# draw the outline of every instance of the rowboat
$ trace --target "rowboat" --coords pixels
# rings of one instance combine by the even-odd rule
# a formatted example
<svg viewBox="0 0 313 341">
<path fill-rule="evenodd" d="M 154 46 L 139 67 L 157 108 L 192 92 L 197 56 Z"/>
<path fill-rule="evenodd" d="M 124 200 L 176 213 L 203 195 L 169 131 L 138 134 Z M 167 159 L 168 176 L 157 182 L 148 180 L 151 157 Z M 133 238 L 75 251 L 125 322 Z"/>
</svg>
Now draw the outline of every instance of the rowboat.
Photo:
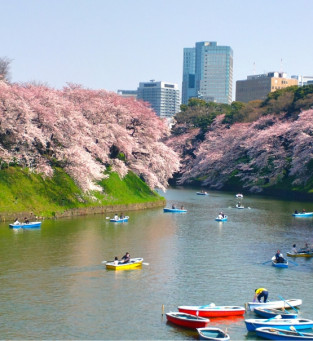
<svg viewBox="0 0 313 341">
<path fill-rule="evenodd" d="M 284 261 L 282 262 L 277 262 L 276 258 L 274 255 L 272 258 L 272 266 L 282 268 L 288 268 L 288 261 L 284 259 Z"/>
<path fill-rule="evenodd" d="M 197 195 L 201 195 L 204 196 L 209 194 L 206 192 L 196 192 Z"/>
<path fill-rule="evenodd" d="M 301 217 L 299 218 L 303 217 L 305 218 L 306 217 L 313 217 L 313 212 L 303 212 L 301 213 L 293 213 L 292 216 L 297 217 Z"/>
<path fill-rule="evenodd" d="M 211 304 L 203 306 L 179 306 L 178 308 L 179 312 L 187 313 L 193 315 L 195 315 L 203 317 L 224 317 L 233 316 L 244 315 L 245 311 L 245 308 L 240 306 L 217 306 L 216 307 L 214 303 L 211 303 Z"/>
<path fill-rule="evenodd" d="M 114 261 L 106 263 L 106 267 L 107 269 L 118 270 L 127 270 L 141 267 L 142 266 L 143 258 L 131 258 L 129 262 L 125 263 L 118 262 L 116 265 Z"/>
<path fill-rule="evenodd" d="M 32 222 L 28 223 L 13 224 L 9 224 L 9 227 L 15 229 L 21 228 L 26 229 L 37 229 L 41 227 L 42 222 Z"/>
<path fill-rule="evenodd" d="M 184 213 L 188 211 L 184 209 L 170 208 L 164 208 L 163 210 L 164 212 L 179 213 Z"/>
<path fill-rule="evenodd" d="M 297 318 L 298 314 L 296 313 L 292 313 L 287 311 L 289 310 L 281 309 L 282 310 L 276 309 L 271 309 L 263 308 L 259 307 L 261 308 L 255 308 L 254 311 L 256 314 L 264 318 L 268 318 L 267 319 L 275 317 L 275 316 L 279 315 L 284 319 L 290 319 Z"/>
<path fill-rule="evenodd" d="M 216 217 L 215 220 L 216 221 L 223 221 L 221 222 L 226 221 L 228 220 L 228 216 L 225 215 L 223 218 Z"/>
<path fill-rule="evenodd" d="M 313 327 L 313 321 L 308 319 L 281 319 L 277 317 L 281 315 L 279 315 L 275 317 L 277 318 L 263 319 L 246 319 L 245 321 L 246 327 L 248 331 L 254 331 L 257 329 L 255 328 L 266 327 L 277 328 L 286 330 L 290 330 L 290 326 L 293 326 L 296 330 L 309 329 Z"/>
<path fill-rule="evenodd" d="M 218 328 L 214 328 L 210 327 L 212 328 L 197 328 L 197 330 L 201 340 L 221 340 L 225 341 L 230 340 L 230 338 L 229 334 Z"/>
<path fill-rule="evenodd" d="M 255 330 L 257 335 L 261 337 L 266 339 L 277 340 L 313 340 L 313 333 L 307 333 L 295 331 L 279 329 L 278 328 L 264 327 L 260 327 Z"/>
<path fill-rule="evenodd" d="M 236 198 L 243 198 L 243 194 L 242 194 L 238 193 L 240 194 L 236 194 Z"/>
<path fill-rule="evenodd" d="M 313 251 L 301 252 L 301 251 L 297 253 L 288 252 L 286 253 L 288 257 L 313 257 Z"/>
<path fill-rule="evenodd" d="M 248 306 L 251 311 L 255 310 L 253 309 L 256 308 L 260 308 L 258 307 L 265 308 L 272 308 L 276 309 L 279 308 L 283 308 L 296 307 L 301 305 L 302 304 L 302 300 L 300 299 L 286 299 L 288 300 L 272 301 L 267 301 L 266 303 L 262 302 L 248 302 Z"/>
<path fill-rule="evenodd" d="M 129 216 L 125 216 L 124 218 L 113 219 L 115 218 L 110 219 L 110 222 L 122 223 L 123 222 L 128 222 L 129 218 Z"/>
<path fill-rule="evenodd" d="M 196 316 L 189 314 L 178 312 L 168 312 L 170 313 L 166 313 L 167 319 L 168 321 L 183 327 L 192 328 L 201 328 L 205 327 L 209 324 L 210 320 L 206 318 Z"/>
<path fill-rule="evenodd" d="M 236 208 L 239 209 L 244 209 L 244 206 L 237 204 L 236 203 Z"/>
</svg>

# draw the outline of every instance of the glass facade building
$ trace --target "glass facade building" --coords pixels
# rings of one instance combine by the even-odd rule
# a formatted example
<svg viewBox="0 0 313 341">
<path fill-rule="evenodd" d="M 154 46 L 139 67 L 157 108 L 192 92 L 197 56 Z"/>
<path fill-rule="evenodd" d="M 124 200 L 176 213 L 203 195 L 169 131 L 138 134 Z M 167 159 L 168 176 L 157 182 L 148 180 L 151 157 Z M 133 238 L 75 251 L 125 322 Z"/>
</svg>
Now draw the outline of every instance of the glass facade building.
<svg viewBox="0 0 313 341">
<path fill-rule="evenodd" d="M 213 101 L 219 103 L 231 104 L 232 100 L 233 68 L 233 52 L 230 46 L 218 46 L 216 42 L 197 42 L 194 48 L 184 48 L 183 72 L 182 93 L 182 103 L 187 104 L 190 97 L 197 97 L 207 101 Z"/>
<path fill-rule="evenodd" d="M 180 92 L 177 84 L 170 83 L 164 82 L 159 82 L 152 81 L 148 82 L 140 82 L 137 91 L 137 99 L 149 102 L 151 106 L 158 116 L 165 118 L 170 118 L 178 112 L 180 111 Z"/>
</svg>

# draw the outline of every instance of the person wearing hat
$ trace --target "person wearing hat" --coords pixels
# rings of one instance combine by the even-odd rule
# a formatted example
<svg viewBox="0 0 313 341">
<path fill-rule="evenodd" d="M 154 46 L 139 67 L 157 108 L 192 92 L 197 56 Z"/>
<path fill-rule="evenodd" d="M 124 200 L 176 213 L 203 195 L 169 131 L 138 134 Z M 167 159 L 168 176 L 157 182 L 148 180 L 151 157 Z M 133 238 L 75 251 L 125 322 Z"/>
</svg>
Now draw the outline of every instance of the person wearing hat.
<svg viewBox="0 0 313 341">
<path fill-rule="evenodd" d="M 264 288 L 258 288 L 260 289 L 255 289 L 255 294 L 253 302 L 254 301 L 255 303 L 256 299 L 261 303 L 261 299 L 263 296 L 263 302 L 266 303 L 268 296 L 268 290 Z"/>
</svg>

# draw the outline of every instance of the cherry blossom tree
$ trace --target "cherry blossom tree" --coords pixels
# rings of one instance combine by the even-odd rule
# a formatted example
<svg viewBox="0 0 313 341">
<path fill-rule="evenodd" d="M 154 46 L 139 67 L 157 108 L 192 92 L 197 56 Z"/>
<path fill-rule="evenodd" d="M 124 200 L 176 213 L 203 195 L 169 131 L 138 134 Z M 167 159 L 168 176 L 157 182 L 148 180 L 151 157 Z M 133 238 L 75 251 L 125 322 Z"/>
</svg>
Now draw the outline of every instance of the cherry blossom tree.
<svg viewBox="0 0 313 341">
<path fill-rule="evenodd" d="M 151 188 L 157 187 L 165 189 L 169 178 L 179 169 L 179 159 L 176 153 L 161 141 L 170 134 L 167 126 L 145 103 L 129 99 L 123 98 L 119 95 L 102 90 L 95 90 L 85 89 L 78 85 L 70 84 L 62 90 L 55 90 L 43 85 L 24 84 L 22 85 L 0 82 L 0 158 L 8 163 L 14 159 L 20 165 L 31 169 L 46 176 L 52 176 L 54 166 L 59 166 L 64 168 L 84 190 L 100 189 L 96 182 L 105 177 L 104 172 L 109 166 L 122 177 L 130 170 L 142 177 Z"/>
</svg>

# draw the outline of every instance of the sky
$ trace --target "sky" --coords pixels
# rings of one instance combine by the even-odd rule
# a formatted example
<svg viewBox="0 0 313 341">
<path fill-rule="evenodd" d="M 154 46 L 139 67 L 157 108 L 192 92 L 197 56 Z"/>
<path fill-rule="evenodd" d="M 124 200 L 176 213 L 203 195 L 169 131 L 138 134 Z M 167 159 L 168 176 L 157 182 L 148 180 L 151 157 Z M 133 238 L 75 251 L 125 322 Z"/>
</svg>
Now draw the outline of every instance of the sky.
<svg viewBox="0 0 313 341">
<path fill-rule="evenodd" d="M 234 54 L 233 89 L 237 80 L 246 79 L 247 75 L 258 74 L 273 71 L 285 71 L 289 76 L 297 75 L 313 76 L 313 45 L 312 24 L 313 0 L 117 0 L 0 0 L 0 57 L 7 57 L 12 60 L 10 69 L 12 82 L 38 82 L 60 89 L 70 83 L 80 84 L 84 87 L 92 89 L 104 89 L 115 92 L 119 89 L 136 90 L 139 83 L 152 80 L 177 83 L 181 89 L 182 77 L 183 47 L 194 47 L 197 41 L 215 41 L 220 45 L 232 46 Z"/>
</svg>

